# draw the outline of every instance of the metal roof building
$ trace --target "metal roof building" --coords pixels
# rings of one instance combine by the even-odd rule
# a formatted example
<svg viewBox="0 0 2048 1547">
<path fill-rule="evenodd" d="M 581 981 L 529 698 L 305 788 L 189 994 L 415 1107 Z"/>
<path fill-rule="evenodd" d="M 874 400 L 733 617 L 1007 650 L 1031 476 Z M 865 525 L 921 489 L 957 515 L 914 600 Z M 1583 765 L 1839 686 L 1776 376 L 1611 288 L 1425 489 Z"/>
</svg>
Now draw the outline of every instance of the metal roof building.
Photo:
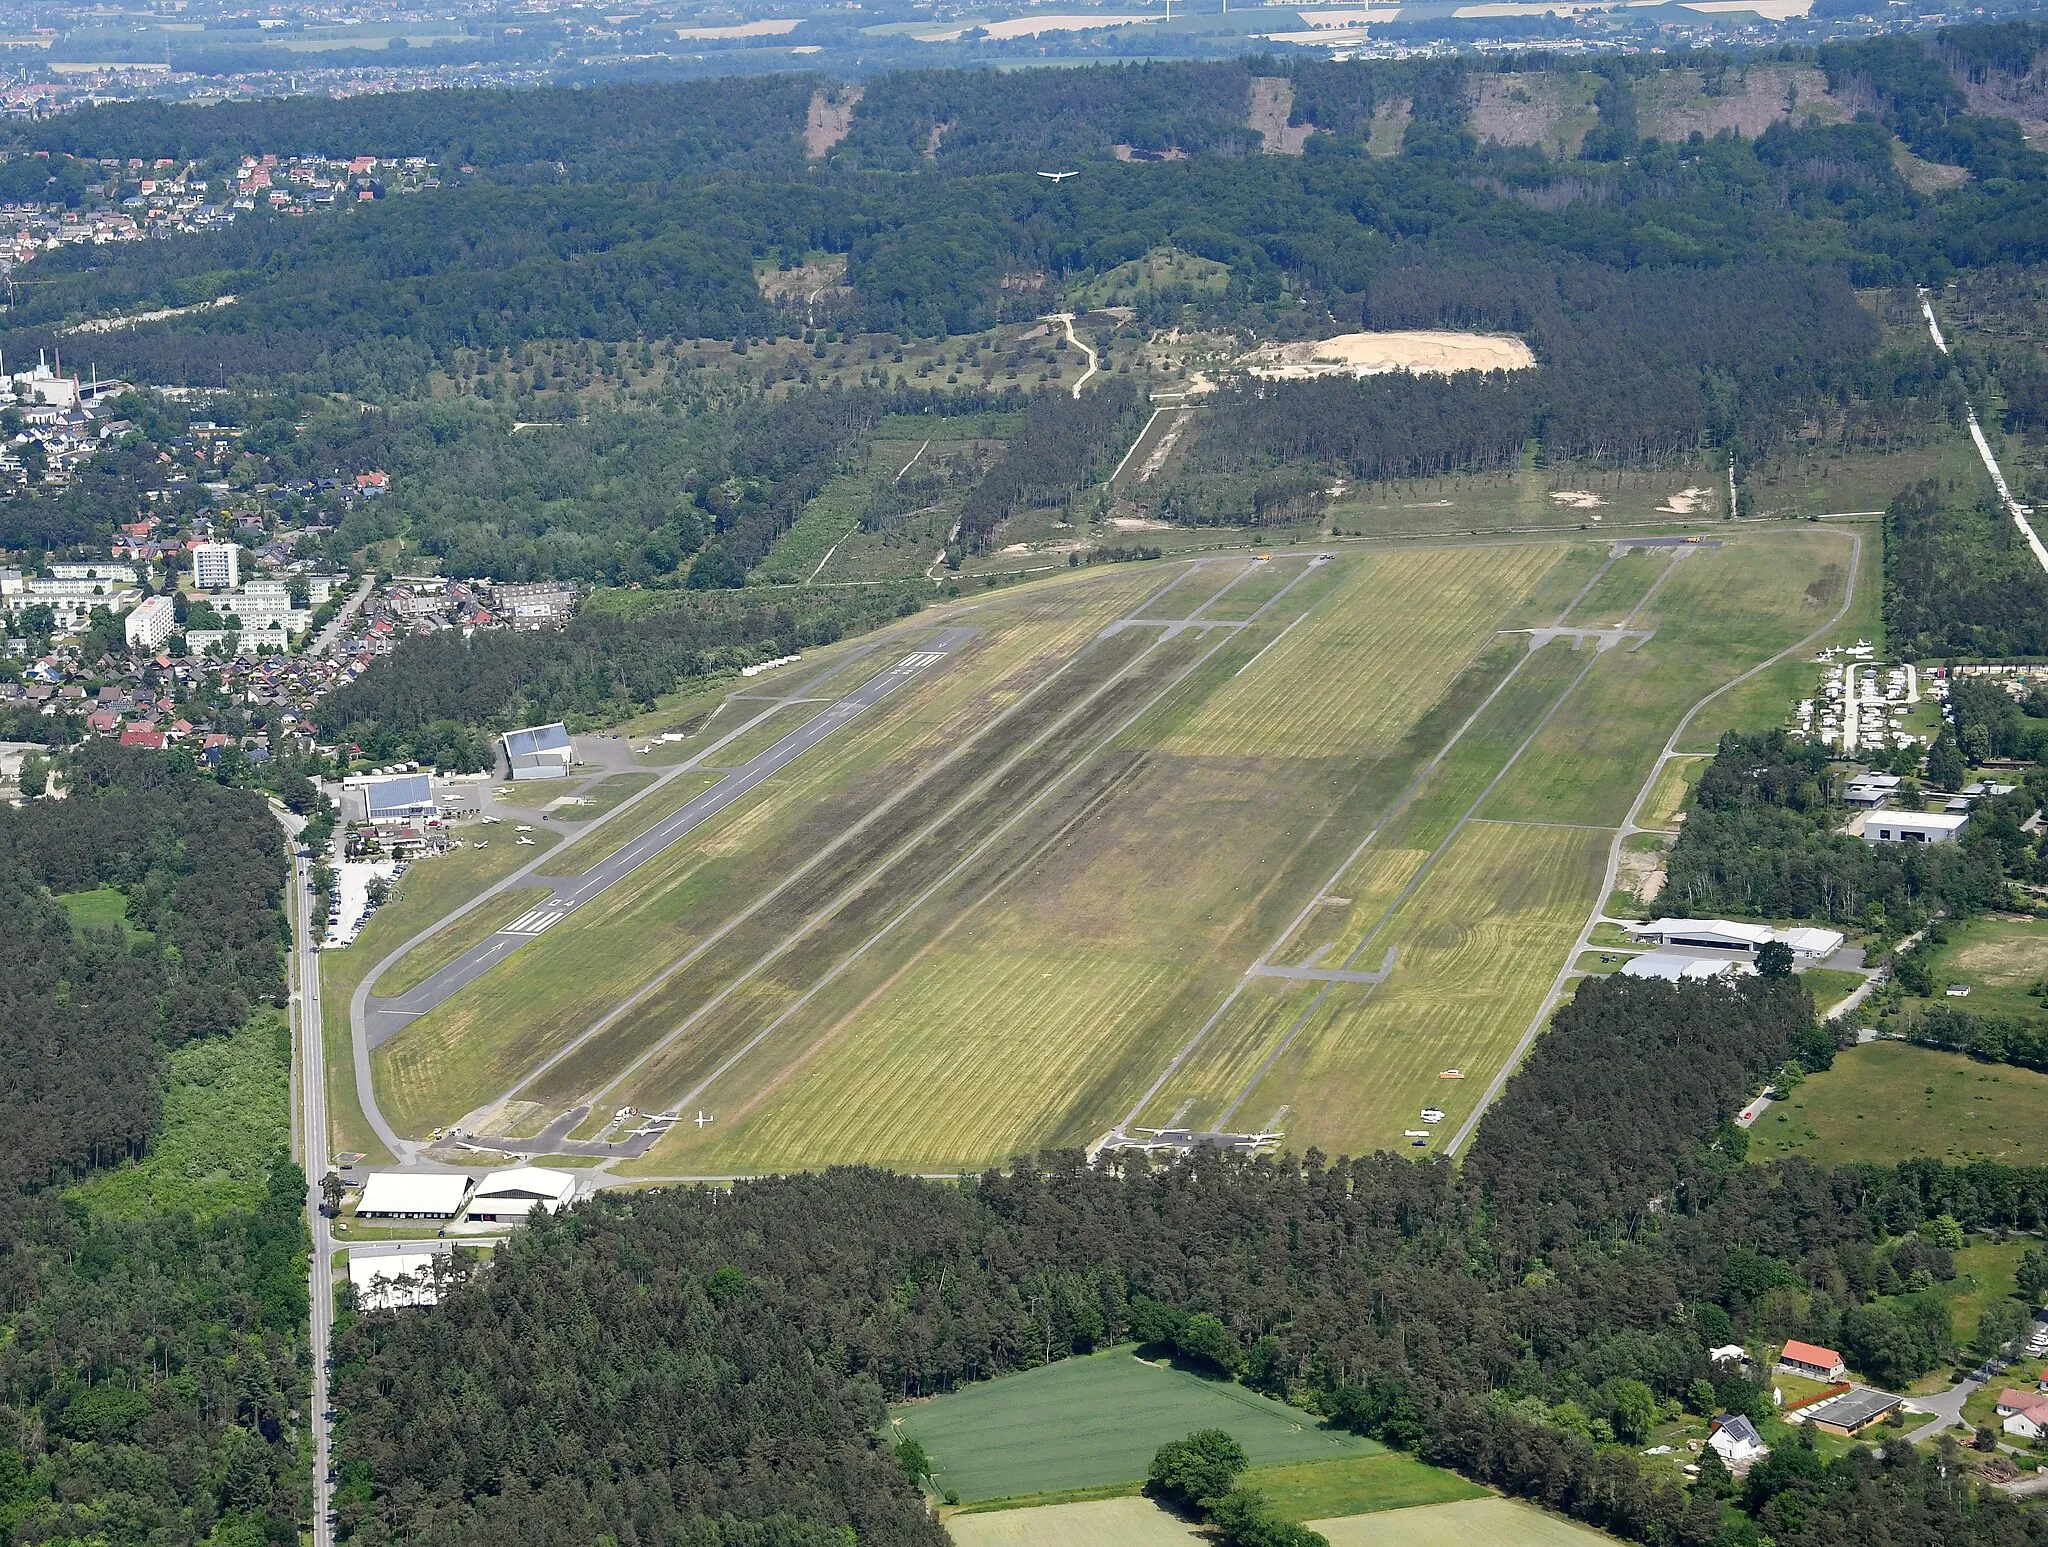
<svg viewBox="0 0 2048 1547">
<path fill-rule="evenodd" d="M 501 738 L 507 758 L 510 776 L 513 780 L 564 777 L 573 758 L 571 741 L 564 725 L 558 722 L 539 726 L 522 728 L 505 733 Z"/>
<path fill-rule="evenodd" d="M 578 1179 L 568 1172 L 532 1167 L 520 1167 L 483 1176 L 471 1197 L 464 1218 L 471 1222 L 516 1222 L 524 1220 L 536 1204 L 553 1213 L 574 1200 Z"/>
<path fill-rule="evenodd" d="M 430 776 L 424 773 L 412 773 L 365 780 L 362 785 L 366 806 L 366 819 L 373 823 L 399 822 L 432 818 L 437 812 Z"/>
</svg>

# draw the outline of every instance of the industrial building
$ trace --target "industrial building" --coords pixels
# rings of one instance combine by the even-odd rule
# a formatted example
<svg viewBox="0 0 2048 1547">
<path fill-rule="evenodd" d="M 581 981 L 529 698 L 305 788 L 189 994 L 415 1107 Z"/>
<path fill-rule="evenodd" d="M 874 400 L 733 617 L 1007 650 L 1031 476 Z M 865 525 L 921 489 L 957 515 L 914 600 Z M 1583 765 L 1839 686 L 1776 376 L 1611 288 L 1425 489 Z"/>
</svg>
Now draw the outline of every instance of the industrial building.
<svg viewBox="0 0 2048 1547">
<path fill-rule="evenodd" d="M 1628 927 L 1636 938 L 1661 946 L 1739 953 L 1752 957 L 1764 944 L 1776 942 L 1790 946 L 1796 961 L 1811 963 L 1825 960 L 1843 947 L 1845 936 L 1838 931 L 1812 927 L 1775 928 L 1767 925 L 1717 919 L 1663 918 Z"/>
<path fill-rule="evenodd" d="M 366 1180 L 355 1212 L 359 1218 L 394 1218 L 452 1220 L 462 1209 L 472 1184 L 471 1177 L 458 1173 L 373 1172 Z"/>
<path fill-rule="evenodd" d="M 509 731 L 501 737 L 507 761 L 510 778 L 514 780 L 564 778 L 574 757 L 571 741 L 564 725 L 559 722 Z"/>
<path fill-rule="evenodd" d="M 437 1303 L 436 1258 L 445 1252 L 409 1242 L 387 1246 L 356 1245 L 349 1248 L 348 1272 L 360 1310 L 371 1311 L 431 1305 Z"/>
<path fill-rule="evenodd" d="M 1952 841 L 1969 820 L 1969 812 L 1942 812 L 1936 813 L 1881 811 L 1873 813 L 1865 819 L 1862 835 L 1867 843 L 1893 842 L 1927 844 Z"/>
</svg>

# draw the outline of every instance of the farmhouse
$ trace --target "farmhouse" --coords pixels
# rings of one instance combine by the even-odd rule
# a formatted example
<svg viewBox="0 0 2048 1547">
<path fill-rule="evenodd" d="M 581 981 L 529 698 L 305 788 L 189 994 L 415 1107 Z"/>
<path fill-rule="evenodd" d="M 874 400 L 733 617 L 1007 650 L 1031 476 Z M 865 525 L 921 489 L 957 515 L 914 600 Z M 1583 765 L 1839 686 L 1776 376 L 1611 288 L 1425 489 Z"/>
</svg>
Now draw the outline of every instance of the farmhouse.
<svg viewBox="0 0 2048 1547">
<path fill-rule="evenodd" d="M 517 729 L 506 733 L 501 738 L 507 759 L 509 775 L 514 780 L 560 778 L 566 776 L 573 754 L 570 738 L 562 723 Z"/>
<path fill-rule="evenodd" d="M 454 1218 L 461 1210 L 473 1179 L 460 1173 L 418 1173 L 380 1172 L 371 1174 L 364 1185 L 356 1211 L 358 1218 L 408 1218 L 445 1220 Z"/>
<path fill-rule="evenodd" d="M 1841 1436 L 1852 1436 L 1882 1419 L 1902 1406 L 1902 1398 L 1886 1392 L 1858 1387 L 1803 1410 L 1796 1416 L 1821 1430 Z"/>
<path fill-rule="evenodd" d="M 1731 1472 L 1744 1471 L 1757 1460 L 1769 1454 L 1769 1447 L 1765 1445 L 1750 1419 L 1745 1416 L 1722 1414 L 1713 1419 L 1708 1442 Z"/>
<path fill-rule="evenodd" d="M 1862 836 L 1867 843 L 1893 842 L 1926 844 L 1951 841 L 1969 821 L 1969 812 L 1920 813 L 1883 811 L 1865 818 Z"/>
<path fill-rule="evenodd" d="M 1846 1366 L 1839 1353 L 1831 1349 L 1792 1339 L 1785 1344 L 1781 1353 L 1779 1369 L 1784 1372 L 1830 1381 L 1841 1379 L 1846 1373 Z"/>
<path fill-rule="evenodd" d="M 540 1168 L 522 1167 L 484 1176 L 471 1196 L 464 1218 L 468 1223 L 523 1222 L 533 1207 L 539 1205 L 552 1214 L 574 1200 L 578 1180 L 571 1173 Z"/>
</svg>

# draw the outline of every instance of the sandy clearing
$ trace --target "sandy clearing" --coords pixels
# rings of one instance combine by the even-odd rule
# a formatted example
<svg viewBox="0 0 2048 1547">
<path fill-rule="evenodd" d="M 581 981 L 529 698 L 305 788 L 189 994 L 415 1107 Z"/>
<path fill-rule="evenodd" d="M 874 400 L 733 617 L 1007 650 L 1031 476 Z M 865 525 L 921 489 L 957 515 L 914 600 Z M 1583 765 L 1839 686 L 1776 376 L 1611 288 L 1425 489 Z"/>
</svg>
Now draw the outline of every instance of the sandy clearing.
<svg viewBox="0 0 2048 1547">
<path fill-rule="evenodd" d="M 1137 481 L 1142 484 L 1148 481 L 1161 470 L 1188 424 L 1190 417 L 1189 413 L 1184 410 L 1177 414 L 1142 466 Z"/>
<path fill-rule="evenodd" d="M 1590 491 L 1552 491 L 1549 496 L 1554 502 L 1572 509 L 1590 509 L 1605 506 L 1607 502 L 1604 497 Z"/>
<path fill-rule="evenodd" d="M 1705 508 L 1713 493 L 1707 488 L 1689 487 L 1672 493 L 1656 508 L 1660 513 L 1681 514 L 1691 514 Z"/>
<path fill-rule="evenodd" d="M 1285 78 L 1260 76 L 1250 82 L 1248 126 L 1260 135 L 1263 153 L 1299 155 L 1314 129 L 1312 125 L 1290 125 L 1290 120 L 1294 93 L 1293 83 Z"/>
<path fill-rule="evenodd" d="M 1111 517 L 1106 524 L 1120 531 L 1143 531 L 1172 530 L 1172 523 L 1148 518 L 1126 517 Z"/>
<path fill-rule="evenodd" d="M 835 101 L 822 90 L 815 92 L 809 104 L 804 140 L 808 157 L 814 159 L 822 157 L 850 131 L 854 111 L 862 96 L 862 87 L 854 86 L 844 90 Z"/>
<path fill-rule="evenodd" d="M 786 35 L 801 24 L 802 18 L 760 20 L 743 24 L 697 28 L 678 29 L 677 35 L 680 40 L 717 40 Z"/>
<path fill-rule="evenodd" d="M 1351 333 L 1323 340 L 1261 345 L 1240 363 L 1253 375 L 1271 379 L 1301 379 L 1346 373 L 1360 377 L 1400 371 L 1445 375 L 1468 371 L 1531 369 L 1537 362 L 1525 342 L 1513 336 L 1427 330 Z"/>
</svg>

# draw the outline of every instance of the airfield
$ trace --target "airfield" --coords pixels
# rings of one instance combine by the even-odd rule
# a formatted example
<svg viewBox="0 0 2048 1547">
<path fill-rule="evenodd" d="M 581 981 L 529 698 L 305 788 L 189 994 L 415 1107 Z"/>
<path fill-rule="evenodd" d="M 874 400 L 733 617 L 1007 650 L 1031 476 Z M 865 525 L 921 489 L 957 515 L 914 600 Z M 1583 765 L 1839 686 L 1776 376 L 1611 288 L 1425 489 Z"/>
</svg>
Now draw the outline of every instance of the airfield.
<svg viewBox="0 0 2048 1547">
<path fill-rule="evenodd" d="M 729 1176 L 860 1161 L 932 1173 L 971 1171 L 1043 1145 L 1147 1144 L 1159 1130 L 1276 1134 L 1292 1150 L 1451 1150 L 1538 1025 L 1614 885 L 1622 847 L 1674 754 L 1709 750 L 1726 725 L 1776 722 L 1782 662 L 1845 619 L 1864 550 L 1852 528 L 1725 525 L 1700 542 L 1547 534 L 1523 540 L 1297 547 L 1092 569 L 939 607 L 731 699 L 732 710 L 655 783 L 367 971 L 349 1017 L 363 1108 L 394 1149 L 412 1155 L 436 1127 L 509 1152 L 605 1155 L 617 1177 Z M 615 1118 L 621 1108 L 682 1116 L 674 1125 Z"/>
</svg>

